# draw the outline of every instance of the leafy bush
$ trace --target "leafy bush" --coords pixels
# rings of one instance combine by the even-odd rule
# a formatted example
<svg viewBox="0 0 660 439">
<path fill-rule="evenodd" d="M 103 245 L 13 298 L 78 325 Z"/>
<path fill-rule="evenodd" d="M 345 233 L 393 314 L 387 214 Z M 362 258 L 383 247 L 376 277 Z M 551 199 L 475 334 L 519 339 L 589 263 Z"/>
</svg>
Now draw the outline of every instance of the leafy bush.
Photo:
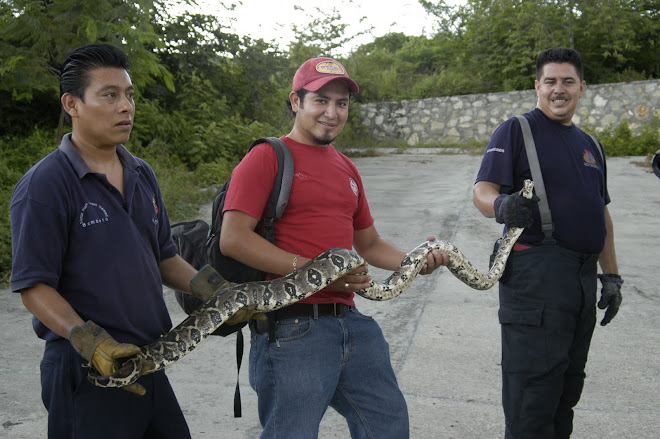
<svg viewBox="0 0 660 439">
<path fill-rule="evenodd" d="M 212 188 L 217 190 L 230 176 L 234 166 L 232 163 L 223 158 L 219 158 L 213 162 L 200 164 L 194 171 L 195 180 L 199 186 L 204 187 Z"/>
<path fill-rule="evenodd" d="M 168 214 L 172 223 L 196 218 L 200 206 L 211 201 L 214 195 L 214 191 L 202 191 L 197 182 L 197 176 L 191 172 L 182 164 L 174 164 L 165 160 L 156 159 L 149 161 L 159 181 L 159 183 Z"/>
<path fill-rule="evenodd" d="M 54 140 L 55 136 L 53 131 L 36 128 L 29 136 L 25 137 L 14 136 L 0 137 L 0 268 L 0 284 L 4 284 L 9 278 L 11 263 L 11 240 L 9 211 L 11 195 L 16 184 L 23 175 L 27 171 L 43 157 L 55 149 L 56 144 Z"/>
<path fill-rule="evenodd" d="M 608 128 L 601 130 L 596 129 L 588 124 L 582 127 L 587 132 L 594 135 L 602 144 L 606 154 L 609 156 L 644 156 L 650 153 L 654 153 L 660 146 L 660 123 L 656 116 L 650 123 L 644 125 L 639 128 L 639 134 L 633 134 L 627 121 L 622 121 L 616 126 L 610 125 Z"/>
</svg>

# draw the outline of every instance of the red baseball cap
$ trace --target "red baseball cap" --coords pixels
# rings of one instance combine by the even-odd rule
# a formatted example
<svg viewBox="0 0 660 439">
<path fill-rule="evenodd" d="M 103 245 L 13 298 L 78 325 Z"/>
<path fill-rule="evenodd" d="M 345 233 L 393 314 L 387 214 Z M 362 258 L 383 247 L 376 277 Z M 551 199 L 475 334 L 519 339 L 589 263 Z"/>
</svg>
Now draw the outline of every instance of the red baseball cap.
<svg viewBox="0 0 660 439">
<path fill-rule="evenodd" d="M 315 92 L 331 81 L 339 79 L 346 83 L 352 93 L 359 93 L 359 88 L 356 82 L 350 79 L 343 65 L 334 59 L 327 57 L 320 57 L 311 59 L 302 64 L 295 74 L 293 80 L 292 90 L 296 92 L 303 88 L 309 91 Z"/>
</svg>

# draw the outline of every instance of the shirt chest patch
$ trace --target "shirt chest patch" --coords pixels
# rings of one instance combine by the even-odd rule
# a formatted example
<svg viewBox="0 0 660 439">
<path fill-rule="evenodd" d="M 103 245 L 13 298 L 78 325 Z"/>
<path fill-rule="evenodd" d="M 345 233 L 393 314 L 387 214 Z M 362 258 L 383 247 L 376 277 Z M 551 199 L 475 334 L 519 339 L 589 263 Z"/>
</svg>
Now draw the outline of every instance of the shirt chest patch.
<svg viewBox="0 0 660 439">
<path fill-rule="evenodd" d="M 92 202 L 86 202 L 81 209 L 79 215 L 79 224 L 84 228 L 101 224 L 107 223 L 109 220 L 109 216 L 107 210 L 100 204 Z"/>
<path fill-rule="evenodd" d="M 584 162 L 584 166 L 600 169 L 600 168 L 597 164 L 596 160 L 592 153 L 589 150 L 585 149 L 582 155 L 582 158 Z"/>
<path fill-rule="evenodd" d="M 349 178 L 349 182 L 351 189 L 356 197 L 357 195 L 358 197 L 358 186 L 354 179 L 353 178 Z"/>
</svg>

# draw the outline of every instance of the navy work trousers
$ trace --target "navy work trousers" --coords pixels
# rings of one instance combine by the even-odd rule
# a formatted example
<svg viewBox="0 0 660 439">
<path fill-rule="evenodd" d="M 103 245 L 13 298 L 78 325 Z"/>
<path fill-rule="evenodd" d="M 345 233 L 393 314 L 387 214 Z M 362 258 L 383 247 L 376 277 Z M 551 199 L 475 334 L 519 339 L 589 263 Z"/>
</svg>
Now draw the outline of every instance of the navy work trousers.
<svg viewBox="0 0 660 439">
<path fill-rule="evenodd" d="M 103 388 L 95 386 L 87 378 L 88 368 L 82 367 L 86 362 L 72 347 L 68 340 L 61 339 L 47 342 L 41 366 L 42 400 L 48 412 L 48 439 L 120 438 L 125 439 L 185 439 L 191 437 L 188 427 L 168 379 L 163 370 L 142 377 L 137 381 L 148 390 L 145 396 L 140 396 L 119 388 Z"/>
<path fill-rule="evenodd" d="M 573 426 L 573 408 L 579 401 L 584 383 L 587 358 L 596 319 L 597 255 L 578 253 L 556 245 L 544 245 L 513 252 L 508 280 L 500 284 L 500 300 L 499 319 L 501 324 L 503 388 L 502 400 L 506 423 L 505 438 L 546 439 L 570 438 Z"/>
</svg>

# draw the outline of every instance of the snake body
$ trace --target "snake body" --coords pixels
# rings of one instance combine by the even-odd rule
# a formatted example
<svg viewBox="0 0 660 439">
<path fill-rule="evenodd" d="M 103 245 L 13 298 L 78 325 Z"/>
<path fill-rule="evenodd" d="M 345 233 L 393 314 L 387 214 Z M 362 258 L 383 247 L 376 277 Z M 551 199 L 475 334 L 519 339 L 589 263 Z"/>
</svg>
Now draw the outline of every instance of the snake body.
<svg viewBox="0 0 660 439">
<path fill-rule="evenodd" d="M 243 307 L 249 307 L 258 312 L 271 312 L 309 297 L 366 262 L 354 251 L 341 248 L 333 248 L 318 255 L 293 273 L 273 280 L 238 284 L 224 289 L 212 297 L 169 332 L 151 344 L 140 347 L 141 352 L 123 363 L 113 374 L 103 376 L 96 374 L 92 368 L 87 377 L 99 387 L 119 387 L 134 383 L 142 375 L 155 372 L 168 366 L 186 355 Z M 382 301 L 393 299 L 407 289 L 426 263 L 427 255 L 435 250 L 449 255 L 448 270 L 466 284 L 474 289 L 485 290 L 494 286 L 503 273 L 508 257 L 516 241 L 522 232 L 523 228 L 509 228 L 487 274 L 483 274 L 469 262 L 456 246 L 446 241 L 426 241 L 408 253 L 397 270 L 383 282 L 372 281 L 370 287 L 355 293 L 370 300 Z M 520 193 L 527 198 L 532 197 L 533 183 L 527 179 Z"/>
</svg>

